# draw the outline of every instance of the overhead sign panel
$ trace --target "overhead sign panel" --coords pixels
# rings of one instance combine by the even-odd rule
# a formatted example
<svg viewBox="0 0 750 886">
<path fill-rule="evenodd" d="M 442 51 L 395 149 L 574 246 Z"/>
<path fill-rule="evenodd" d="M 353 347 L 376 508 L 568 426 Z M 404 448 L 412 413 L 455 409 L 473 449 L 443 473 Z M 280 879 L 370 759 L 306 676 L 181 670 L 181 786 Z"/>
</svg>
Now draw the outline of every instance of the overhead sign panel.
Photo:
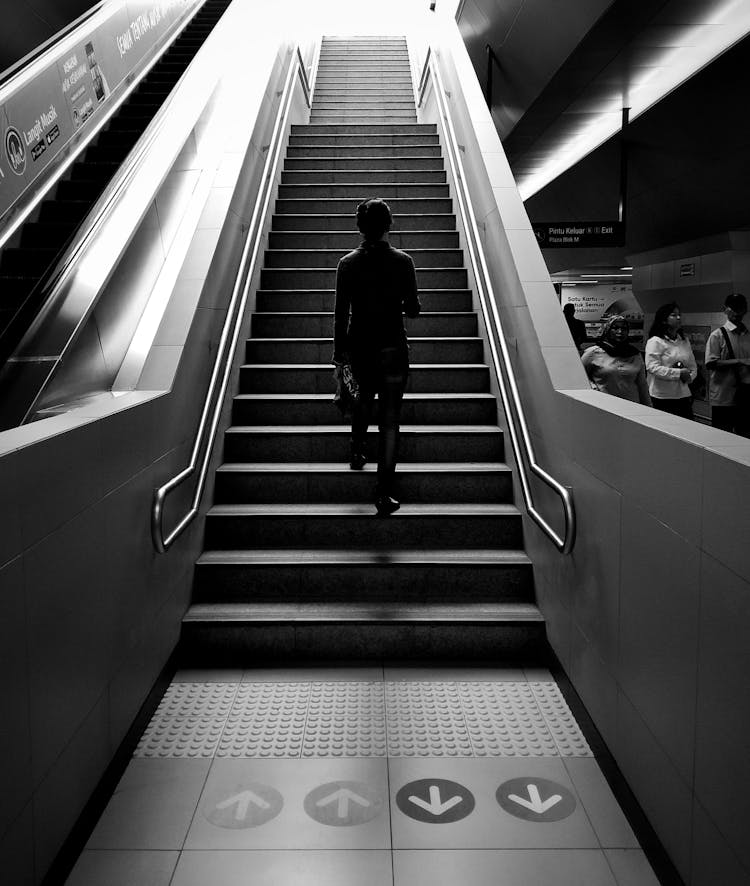
<svg viewBox="0 0 750 886">
<path fill-rule="evenodd" d="M 540 248 L 608 247 L 623 246 L 625 242 L 625 228 L 624 223 L 617 221 L 607 221 L 603 222 L 553 222 L 531 223 Z"/>
</svg>

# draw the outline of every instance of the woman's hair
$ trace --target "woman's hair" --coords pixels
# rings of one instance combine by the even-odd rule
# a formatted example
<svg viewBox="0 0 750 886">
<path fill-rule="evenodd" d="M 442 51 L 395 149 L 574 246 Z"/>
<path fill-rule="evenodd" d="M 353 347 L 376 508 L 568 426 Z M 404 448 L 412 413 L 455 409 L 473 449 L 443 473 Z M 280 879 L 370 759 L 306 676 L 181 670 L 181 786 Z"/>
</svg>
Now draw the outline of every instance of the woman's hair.
<svg viewBox="0 0 750 886">
<path fill-rule="evenodd" d="M 629 331 L 630 326 L 629 322 L 623 315 L 615 314 L 605 318 L 602 325 L 599 337 L 602 340 L 607 340 L 612 326 L 616 323 L 623 323 Z"/>
<path fill-rule="evenodd" d="M 366 240 L 378 240 L 389 230 L 393 219 L 390 208 L 386 202 L 380 198 L 373 198 L 360 203 L 357 209 L 357 225 Z"/>
<path fill-rule="evenodd" d="M 667 319 L 674 310 L 680 311 L 679 306 L 676 302 L 671 302 L 661 306 L 656 310 L 655 315 L 648 334 L 648 338 L 655 337 L 663 338 L 667 329 Z M 678 336 L 682 337 L 682 333 L 678 332 Z"/>
</svg>

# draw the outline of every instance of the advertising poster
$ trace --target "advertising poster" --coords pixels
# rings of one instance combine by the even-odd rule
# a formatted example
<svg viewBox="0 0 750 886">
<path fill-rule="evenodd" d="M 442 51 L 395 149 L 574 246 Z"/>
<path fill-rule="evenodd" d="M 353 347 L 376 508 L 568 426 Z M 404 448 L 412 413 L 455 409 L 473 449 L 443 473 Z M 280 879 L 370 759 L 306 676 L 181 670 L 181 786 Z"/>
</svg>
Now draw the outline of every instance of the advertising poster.
<svg viewBox="0 0 750 886">
<path fill-rule="evenodd" d="M 0 108 L 0 134 L 2 141 L 0 148 L 0 211 L 11 205 L 26 186 L 25 171 L 25 147 L 21 135 L 15 128 L 11 127 L 6 115 L 5 107 Z"/>
<path fill-rule="evenodd" d="M 5 107 L 7 122 L 3 132 L 3 150 L 12 174 L 22 181 L 24 188 L 34 180 L 71 136 L 73 131 L 69 110 L 61 94 L 59 77 L 56 66 L 51 66 L 8 100 Z"/>
</svg>

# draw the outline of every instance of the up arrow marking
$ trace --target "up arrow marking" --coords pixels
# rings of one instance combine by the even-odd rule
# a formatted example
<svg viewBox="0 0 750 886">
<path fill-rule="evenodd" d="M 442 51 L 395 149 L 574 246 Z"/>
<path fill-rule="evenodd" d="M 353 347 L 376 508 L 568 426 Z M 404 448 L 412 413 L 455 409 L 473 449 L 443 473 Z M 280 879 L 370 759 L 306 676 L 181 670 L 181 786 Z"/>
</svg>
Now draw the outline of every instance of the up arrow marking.
<svg viewBox="0 0 750 886">
<path fill-rule="evenodd" d="M 236 821 L 243 821 L 247 816 L 250 804 L 250 802 L 262 809 L 266 809 L 270 808 L 270 804 L 261 797 L 251 791 L 248 790 L 231 797 L 217 804 L 217 809 L 224 810 L 236 804 L 235 817 Z"/>
<path fill-rule="evenodd" d="M 338 802 L 337 811 L 337 816 L 342 819 L 347 818 L 349 814 L 349 805 L 351 801 L 365 807 L 369 807 L 371 802 L 348 789 L 343 787 L 328 796 L 317 801 L 316 805 L 319 807 L 327 806 L 334 802 Z"/>
<path fill-rule="evenodd" d="M 527 785 L 529 796 L 528 800 L 515 794 L 509 794 L 508 798 L 522 806 L 537 814 L 543 814 L 554 806 L 563 799 L 561 795 L 557 794 L 551 796 L 546 800 L 542 802 L 538 787 L 533 783 Z"/>
<path fill-rule="evenodd" d="M 417 796 L 413 795 L 408 798 L 414 804 L 436 816 L 440 816 L 462 801 L 461 796 L 455 796 L 448 800 L 441 802 L 439 785 L 431 785 L 429 789 L 430 801 L 428 802 Z"/>
</svg>

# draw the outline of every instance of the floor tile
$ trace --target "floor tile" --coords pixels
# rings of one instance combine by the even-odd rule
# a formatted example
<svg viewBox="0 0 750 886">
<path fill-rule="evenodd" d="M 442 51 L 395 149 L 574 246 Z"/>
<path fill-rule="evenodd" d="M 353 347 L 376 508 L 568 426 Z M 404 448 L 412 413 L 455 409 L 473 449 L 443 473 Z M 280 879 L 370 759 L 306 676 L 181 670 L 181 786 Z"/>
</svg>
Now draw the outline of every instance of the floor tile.
<svg viewBox="0 0 750 886">
<path fill-rule="evenodd" d="M 209 770 L 210 760 L 157 759 L 132 759 L 87 844 L 87 849 L 181 849 Z"/>
<path fill-rule="evenodd" d="M 347 667 L 277 668 L 261 668 L 244 670 L 242 677 L 242 683 L 289 681 L 296 682 L 358 681 L 363 682 L 382 681 L 383 675 L 383 667 L 361 666 L 345 666 Z"/>
<path fill-rule="evenodd" d="M 517 759 L 513 758 L 475 759 L 401 759 L 389 760 L 393 848 L 443 849 L 599 848 L 599 844 L 562 761 L 554 758 Z M 435 800 L 434 810 L 455 800 L 454 808 L 437 813 L 435 823 L 416 820 L 400 808 L 397 799 L 401 790 L 415 782 L 423 782 L 417 789 L 411 788 L 400 795 L 404 809 L 413 812 L 415 804 L 408 799 L 412 789 L 422 802 Z M 465 817 L 452 822 L 453 813 L 467 807 L 456 799 L 462 796 L 450 786 L 440 786 L 436 794 L 425 788 L 427 781 L 447 780 L 463 787 L 473 796 L 475 806 Z M 496 794 L 500 786 L 514 779 L 521 780 L 518 785 L 506 786 L 505 793 L 520 799 L 507 802 L 509 807 L 519 812 L 512 814 L 500 806 Z M 548 808 L 540 817 L 528 811 L 532 805 L 540 803 Z M 565 810 L 565 816 L 557 820 L 546 820 L 561 810 Z"/>
<path fill-rule="evenodd" d="M 182 854 L 171 886 L 204 886 L 213 883 L 229 886 L 289 886 L 293 884 L 333 886 L 393 886 L 391 852 L 359 850 L 330 852 L 324 851 L 200 851 L 187 851 Z"/>
<path fill-rule="evenodd" d="M 565 758 L 565 765 L 602 847 L 607 847 L 628 849 L 639 848 L 638 842 L 626 818 L 607 783 L 596 761 L 592 758 Z"/>
<path fill-rule="evenodd" d="M 659 882 L 650 865 L 645 855 L 641 849 L 606 849 L 605 853 L 615 877 L 618 886 L 659 886 Z"/>
<path fill-rule="evenodd" d="M 215 760 L 212 767 L 185 845 L 190 849 L 378 849 L 390 847 L 387 763 L 383 758 L 333 760 L 325 759 L 297 760 Z M 318 820 L 312 818 L 306 810 L 311 810 Z"/>
<path fill-rule="evenodd" d="M 518 886 L 610 886 L 617 886 L 603 853 L 598 850 L 571 849 L 567 850 L 517 850 L 493 850 L 481 852 L 455 851 L 394 851 L 394 886 Z"/>
<path fill-rule="evenodd" d="M 178 851 L 133 851 L 111 850 L 87 850 L 82 853 L 69 877 L 65 886 L 144 886 L 169 886 L 179 855 Z"/>
</svg>

